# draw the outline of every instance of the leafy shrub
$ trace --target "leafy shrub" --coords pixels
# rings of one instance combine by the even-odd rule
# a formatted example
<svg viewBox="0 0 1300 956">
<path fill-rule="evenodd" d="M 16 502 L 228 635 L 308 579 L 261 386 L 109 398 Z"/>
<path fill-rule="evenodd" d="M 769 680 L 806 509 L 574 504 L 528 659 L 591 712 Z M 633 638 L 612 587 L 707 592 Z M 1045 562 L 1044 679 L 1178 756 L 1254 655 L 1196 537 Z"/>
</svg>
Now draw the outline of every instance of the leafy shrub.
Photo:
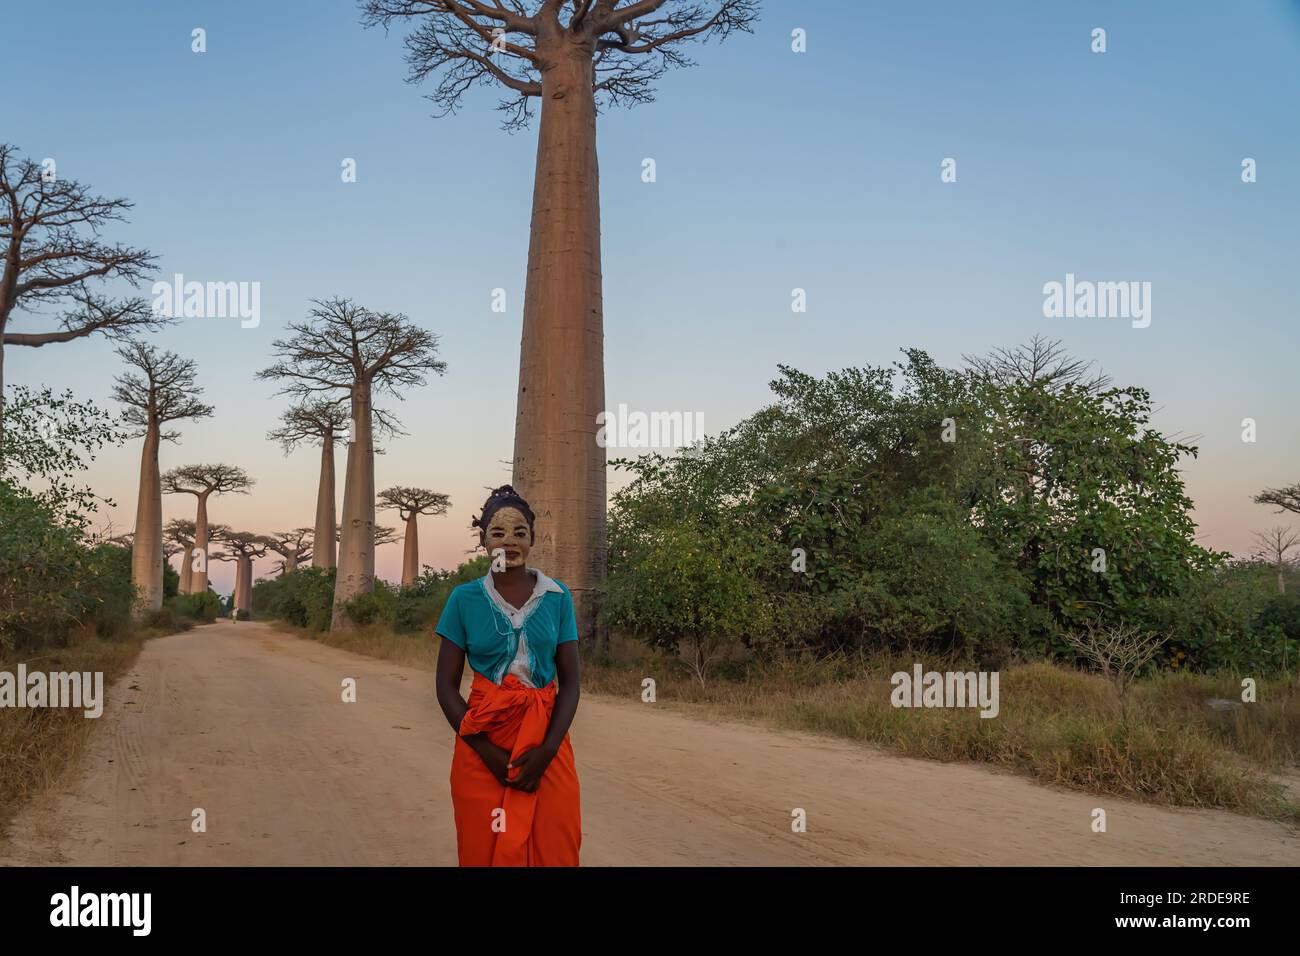
<svg viewBox="0 0 1300 956">
<path fill-rule="evenodd" d="M 311 567 L 302 567 L 274 579 L 258 581 L 253 587 L 252 608 L 259 617 L 285 620 L 293 625 L 315 631 L 326 631 L 330 627 L 336 570 Z"/>
<path fill-rule="evenodd" d="M 211 590 L 194 594 L 181 594 L 176 596 L 172 603 L 177 614 L 188 619 L 210 623 L 216 620 L 219 608 L 219 597 Z"/>
</svg>

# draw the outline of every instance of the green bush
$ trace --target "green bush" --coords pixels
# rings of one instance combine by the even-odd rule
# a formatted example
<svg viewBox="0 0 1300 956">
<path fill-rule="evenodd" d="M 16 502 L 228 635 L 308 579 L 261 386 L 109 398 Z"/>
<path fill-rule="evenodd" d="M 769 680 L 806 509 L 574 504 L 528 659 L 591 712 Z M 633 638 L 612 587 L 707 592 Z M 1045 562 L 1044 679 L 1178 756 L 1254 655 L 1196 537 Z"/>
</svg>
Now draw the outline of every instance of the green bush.
<svg viewBox="0 0 1300 956">
<path fill-rule="evenodd" d="M 329 630 L 331 619 L 336 570 L 311 567 L 303 567 L 273 579 L 257 581 L 252 590 L 252 609 L 259 617 L 285 620 L 293 625 L 315 631 Z"/>
<path fill-rule="evenodd" d="M 142 628 L 167 632 L 183 631 L 190 630 L 193 626 L 193 620 L 180 615 L 174 605 L 168 600 L 162 607 L 144 612 L 140 619 L 139 623 Z"/>
<path fill-rule="evenodd" d="M 219 597 L 211 590 L 195 594 L 180 594 L 173 599 L 172 604 L 177 614 L 188 619 L 210 623 L 216 620 L 219 609 Z"/>
</svg>

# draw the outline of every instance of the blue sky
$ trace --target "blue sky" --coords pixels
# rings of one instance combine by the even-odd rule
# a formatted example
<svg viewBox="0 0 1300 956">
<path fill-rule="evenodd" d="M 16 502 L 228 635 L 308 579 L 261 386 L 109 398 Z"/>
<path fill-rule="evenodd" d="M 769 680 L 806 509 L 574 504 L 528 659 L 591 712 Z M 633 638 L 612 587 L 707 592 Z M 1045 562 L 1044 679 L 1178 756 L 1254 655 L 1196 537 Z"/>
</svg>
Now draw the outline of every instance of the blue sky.
<svg viewBox="0 0 1300 956">
<path fill-rule="evenodd" d="M 713 433 L 763 405 L 779 361 L 812 372 L 893 361 L 902 347 L 921 347 L 946 364 L 1044 333 L 1156 398 L 1162 430 L 1199 437 L 1200 457 L 1184 469 L 1206 545 L 1245 552 L 1251 531 L 1286 521 L 1249 501 L 1258 489 L 1299 480 L 1294 290 L 1300 221 L 1300 5 L 1294 2 L 883 3 L 847 0 L 765 0 L 757 33 L 695 48 L 697 66 L 662 79 L 655 104 L 604 113 L 599 122 L 608 407 L 699 411 Z M 286 402 L 254 377 L 286 322 L 304 317 L 309 298 L 346 294 L 374 308 L 403 312 L 440 334 L 448 371 L 396 407 L 410 432 L 377 461 L 377 484 L 425 485 L 452 495 L 453 512 L 421 526 L 422 560 L 451 567 L 463 556 L 484 486 L 508 479 L 536 132 L 502 132 L 493 89 L 473 91 L 457 115 L 436 119 L 422 89 L 406 84 L 400 37 L 362 28 L 351 1 L 67 3 L 8 9 L 0 80 L 21 92 L 0 107 L 0 137 L 104 193 L 135 201 L 130 223 L 107 234 L 158 253 L 161 276 L 261 282 L 262 324 L 253 330 L 226 319 L 192 320 L 157 335 L 156 342 L 196 360 L 215 418 L 184 425 L 182 445 L 163 449 L 163 466 L 218 459 L 245 466 L 260 482 L 254 495 L 215 502 L 213 518 L 261 532 L 311 523 L 317 459 L 307 450 L 287 460 L 263 437 Z M 65 387 L 105 403 L 119 364 L 105 340 L 7 353 L 7 382 Z M 1152 282 L 1152 325 L 1139 330 L 1123 320 L 1043 318 L 1041 286 L 1070 272 L 1083 279 Z M 117 500 L 117 529 L 132 527 L 139 448 L 134 445 L 101 458 L 94 483 Z M 400 545 L 380 550 L 379 573 L 400 575 Z M 192 498 L 165 500 L 166 517 L 191 516 Z M 957 159 L 957 183 L 940 183 L 940 161 Z M 807 289 L 808 312 L 790 312 L 792 288 Z M 1242 418 L 1257 419 L 1258 442 L 1240 441 Z M 1257 160 L 1258 182 L 1241 183 L 1242 158 Z M 206 29 L 207 53 L 190 52 L 192 28 Z M 342 183 L 339 163 L 356 158 L 358 182 Z M 1107 30 L 1107 52 L 1090 52 L 1092 28 Z M 807 30 L 807 53 L 791 52 L 792 29 Z M 657 182 L 641 182 L 643 158 L 656 159 Z M 496 287 L 508 293 L 504 315 L 489 308 Z"/>
</svg>

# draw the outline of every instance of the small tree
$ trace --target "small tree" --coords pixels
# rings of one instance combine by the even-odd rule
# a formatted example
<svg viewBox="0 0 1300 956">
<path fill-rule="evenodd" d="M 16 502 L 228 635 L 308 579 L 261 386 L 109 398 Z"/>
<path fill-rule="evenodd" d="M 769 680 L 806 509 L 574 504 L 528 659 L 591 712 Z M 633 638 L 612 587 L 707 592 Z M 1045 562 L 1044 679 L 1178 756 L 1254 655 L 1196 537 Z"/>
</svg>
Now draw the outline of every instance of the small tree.
<svg viewBox="0 0 1300 956">
<path fill-rule="evenodd" d="M 118 338 L 167 323 L 170 318 L 154 314 L 143 298 L 113 300 L 95 292 L 93 283 L 117 279 L 136 285 L 154 265 L 154 257 L 146 250 L 101 242 L 99 231 L 111 222 L 121 221 L 132 204 L 123 199 L 108 199 L 94 195 L 76 180 L 60 178 L 55 170 L 19 156 L 14 145 L 0 143 L 0 405 L 3 401 L 4 348 L 10 345 L 37 347 L 98 334 Z M 7 330 L 16 313 L 32 313 L 47 307 L 64 307 L 58 328 L 30 333 Z M 0 415 L 0 448 L 4 441 L 3 419 Z"/>
<path fill-rule="evenodd" d="M 1125 696 L 1131 683 L 1168 640 L 1168 636 L 1148 633 L 1122 622 L 1109 625 L 1097 621 L 1087 623 L 1082 632 L 1068 632 L 1065 636 L 1066 642 L 1086 660 L 1095 665 L 1110 682 L 1121 704 L 1126 703 Z"/>
<path fill-rule="evenodd" d="M 346 433 L 350 417 L 345 398 L 332 400 L 313 398 L 289 407 L 281 416 L 282 426 L 268 433 L 268 438 L 280 443 L 287 455 L 303 442 L 320 443 L 321 459 L 313 539 L 320 544 L 314 548 L 311 558 L 314 567 L 330 568 L 336 565 L 336 543 L 332 531 L 336 526 L 335 498 L 336 494 L 334 446 L 337 437 Z M 382 413 L 377 410 L 376 431 L 383 425 Z"/>
<path fill-rule="evenodd" d="M 373 432 L 376 415 L 372 406 L 373 393 L 386 391 L 401 400 L 404 389 L 424 384 L 427 373 L 445 374 L 446 363 L 437 358 L 438 336 L 412 323 L 404 314 L 374 312 L 343 298 L 316 301 L 307 321 L 287 324 L 293 337 L 272 343 L 279 361 L 258 374 L 262 378 L 288 382 L 281 391 L 304 400 L 322 393 L 346 392 L 351 404 L 351 432 L 344 495 L 342 528 L 332 631 L 352 626 L 343 608 L 348 601 L 373 589 L 375 504 Z"/>
<path fill-rule="evenodd" d="M 1285 594 L 1285 580 L 1284 573 L 1288 563 L 1286 557 L 1288 551 L 1300 543 L 1300 532 L 1281 526 L 1276 526 L 1263 532 L 1256 532 L 1254 536 L 1260 546 L 1258 554 L 1261 558 L 1275 565 L 1278 590 L 1279 594 Z"/>
<path fill-rule="evenodd" d="M 195 398 L 204 390 L 195 383 L 196 371 L 194 362 L 182 359 L 173 352 L 161 352 L 135 340 L 118 349 L 118 353 L 135 371 L 118 375 L 112 396 L 126 407 L 122 420 L 139 429 L 135 437 L 144 437 L 132 561 L 132 582 L 140 591 L 135 615 L 161 607 L 163 588 L 161 481 L 159 470 L 159 447 L 162 440 L 175 441 L 179 433 L 163 429 L 169 422 L 210 416 L 214 409 Z"/>
<path fill-rule="evenodd" d="M 230 493 L 246 494 L 255 482 L 239 467 L 222 464 L 188 465 L 172 469 L 162 476 L 162 489 L 164 494 L 191 494 L 197 497 L 197 511 L 191 548 L 186 557 L 186 566 L 181 569 L 181 593 L 203 593 L 207 591 L 208 580 L 207 565 L 210 536 L 207 506 L 209 497 L 215 494 Z"/>
<path fill-rule="evenodd" d="M 419 574 L 418 537 L 418 516 L 422 514 L 431 516 L 445 514 L 450 505 L 449 496 L 426 489 L 400 486 L 394 486 L 380 492 L 378 498 L 379 507 L 396 511 L 405 523 L 402 587 L 412 586 Z"/>
</svg>

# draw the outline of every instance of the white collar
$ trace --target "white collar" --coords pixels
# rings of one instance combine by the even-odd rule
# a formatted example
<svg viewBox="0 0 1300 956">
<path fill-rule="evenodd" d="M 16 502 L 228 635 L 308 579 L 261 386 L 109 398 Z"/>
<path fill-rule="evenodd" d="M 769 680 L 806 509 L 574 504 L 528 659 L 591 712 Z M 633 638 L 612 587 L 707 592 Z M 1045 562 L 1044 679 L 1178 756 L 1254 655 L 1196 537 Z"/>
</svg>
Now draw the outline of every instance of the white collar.
<svg viewBox="0 0 1300 956">
<path fill-rule="evenodd" d="M 517 609 L 510 605 L 500 594 L 495 586 L 491 569 L 487 572 L 482 580 L 484 589 L 493 603 L 507 618 L 515 628 L 521 628 L 538 602 L 549 591 L 562 592 L 561 586 L 540 570 L 531 567 L 525 569 L 536 577 L 533 592 L 523 606 Z"/>
</svg>

